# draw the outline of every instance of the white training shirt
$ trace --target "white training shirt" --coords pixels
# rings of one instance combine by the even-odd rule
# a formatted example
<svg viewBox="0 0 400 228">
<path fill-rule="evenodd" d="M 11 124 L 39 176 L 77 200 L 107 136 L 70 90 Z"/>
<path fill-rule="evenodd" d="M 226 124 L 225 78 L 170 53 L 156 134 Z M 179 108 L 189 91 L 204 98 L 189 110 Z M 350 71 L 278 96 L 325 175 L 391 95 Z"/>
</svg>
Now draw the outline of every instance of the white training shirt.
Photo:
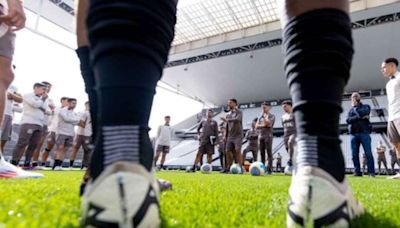
<svg viewBox="0 0 400 228">
<path fill-rule="evenodd" d="M 72 110 L 69 110 L 68 107 L 63 107 L 65 108 L 60 109 L 58 115 L 58 126 L 56 131 L 57 133 L 58 134 L 70 136 L 74 136 L 74 129 L 75 125 L 78 125 L 80 120 L 79 116 Z"/>
<path fill-rule="evenodd" d="M 32 92 L 32 93 L 25 94 L 23 97 L 23 105 L 24 109 L 20 124 L 35 124 L 41 126 L 43 126 L 44 118 L 45 115 L 44 110 L 46 110 L 46 103 L 41 97 L 37 96 Z"/>
<path fill-rule="evenodd" d="M 166 146 L 170 146 L 171 142 L 172 134 L 173 132 L 173 128 L 170 126 L 165 125 L 161 125 L 160 127 L 159 125 L 157 136 L 157 145 Z"/>
<path fill-rule="evenodd" d="M 400 118 L 400 72 L 396 72 L 393 79 L 390 79 L 386 85 L 386 89 L 388 101 L 388 112 L 389 116 L 388 120 L 391 121 L 395 120 Z"/>
<path fill-rule="evenodd" d="M 79 126 L 78 127 L 77 131 L 77 135 L 82 135 L 88 137 L 92 136 L 92 123 L 90 113 L 89 111 L 84 111 L 79 114 L 80 118 L 81 121 L 85 122 L 85 128 L 83 128 Z"/>
<path fill-rule="evenodd" d="M 49 119 L 49 123 L 48 128 L 49 132 L 53 132 L 57 133 L 58 123 L 58 115 L 61 108 L 62 107 L 56 107 L 53 114 Z"/>
<path fill-rule="evenodd" d="M 44 126 L 48 126 L 50 121 L 49 121 L 51 116 L 53 115 L 53 111 L 51 110 L 49 106 L 54 104 L 53 100 L 48 98 L 45 103 L 47 104 L 45 104 L 47 108 L 46 107 L 45 115 L 43 123 Z"/>
<path fill-rule="evenodd" d="M 4 111 L 4 115 L 8 115 L 12 117 L 13 117 L 14 113 L 13 110 L 14 100 L 11 100 L 6 98 L 5 108 Z M 7 91 L 8 93 L 12 93 L 12 94 L 17 92 L 17 87 L 13 85 L 10 85 Z"/>
</svg>

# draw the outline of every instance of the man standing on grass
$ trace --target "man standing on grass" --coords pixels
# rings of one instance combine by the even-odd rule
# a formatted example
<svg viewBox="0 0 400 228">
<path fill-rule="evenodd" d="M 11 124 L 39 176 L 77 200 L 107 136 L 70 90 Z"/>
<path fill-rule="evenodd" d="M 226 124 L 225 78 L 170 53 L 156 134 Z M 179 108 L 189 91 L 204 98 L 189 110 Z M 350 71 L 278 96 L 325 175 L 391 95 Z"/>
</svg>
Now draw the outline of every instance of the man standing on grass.
<svg viewBox="0 0 400 228">
<path fill-rule="evenodd" d="M 252 121 L 251 128 L 246 132 L 245 139 L 247 140 L 248 144 L 248 145 L 243 151 L 242 157 L 243 164 L 246 159 L 246 154 L 250 152 L 252 153 L 254 163 L 258 159 L 257 156 L 259 147 L 258 144 L 258 132 L 256 129 L 257 118 Z"/>
<path fill-rule="evenodd" d="M 275 157 L 276 161 L 276 172 L 282 172 L 282 157 L 279 152 L 278 154 L 277 152 L 277 156 Z"/>
<path fill-rule="evenodd" d="M 287 170 L 291 172 L 293 169 L 293 159 L 294 149 L 296 138 L 296 130 L 295 117 L 293 113 L 293 107 L 292 103 L 289 99 L 288 101 L 284 101 L 282 104 L 282 108 L 285 113 L 281 116 L 282 121 L 282 125 L 284 129 L 284 144 L 289 156 L 289 159 L 287 163 L 288 168 Z"/>
<path fill-rule="evenodd" d="M 386 88 L 388 103 L 388 127 L 387 134 L 391 143 L 394 147 L 396 151 L 397 158 L 400 162 L 400 72 L 398 71 L 399 61 L 395 58 L 389 58 L 384 60 L 381 66 L 381 69 L 384 76 L 389 79 L 388 84 L 387 82 Z M 400 172 L 391 178 L 396 179 L 400 179 Z"/>
<path fill-rule="evenodd" d="M 81 169 L 87 168 L 88 166 L 89 160 L 91 156 L 91 150 L 92 152 L 91 146 L 92 138 L 91 140 L 92 132 L 92 124 L 90 112 L 89 102 L 85 102 L 85 111 L 80 114 L 80 124 L 78 127 L 76 134 L 75 141 L 70 157 L 70 168 L 73 168 L 74 162 L 75 160 L 80 147 L 82 147 L 84 152 L 82 162 Z"/>
<path fill-rule="evenodd" d="M 275 115 L 271 113 L 270 112 L 270 105 L 267 101 L 262 104 L 262 112 L 261 116 L 258 120 L 256 127 L 258 129 L 259 133 L 259 145 L 261 158 L 261 162 L 265 165 L 266 156 L 267 154 L 267 171 L 265 171 L 269 174 L 272 174 L 273 158 L 272 152 L 273 134 L 273 127 L 275 123 Z"/>
<path fill-rule="evenodd" d="M 157 134 L 157 144 L 156 155 L 154 159 L 154 164 L 156 167 L 156 164 L 160 155 L 161 155 L 160 170 L 164 169 L 164 164 L 166 157 L 170 150 L 171 143 L 171 139 L 173 134 L 173 129 L 170 125 L 171 116 L 165 116 L 164 120 L 166 124 L 159 126 Z"/>
<path fill-rule="evenodd" d="M 66 152 L 71 148 L 73 144 L 74 132 L 74 127 L 80 124 L 80 119 L 78 115 L 74 112 L 77 102 L 76 98 L 68 98 L 68 106 L 60 110 L 58 116 L 58 124 L 56 140 L 56 151 L 55 160 L 53 166 L 53 170 L 59 171 L 62 170 L 62 165 Z"/>
<path fill-rule="evenodd" d="M 367 158 L 365 154 L 366 153 L 362 154 L 362 164 L 363 174 L 367 174 L 367 169 L 366 169 L 368 162 Z"/>
<path fill-rule="evenodd" d="M 243 164 L 242 160 L 241 151 L 243 136 L 243 132 L 242 119 L 243 115 L 241 110 L 238 108 L 238 104 L 236 99 L 229 99 L 228 104 L 229 112 L 226 117 L 221 117 L 221 120 L 226 123 L 226 152 L 227 163 L 225 169 L 224 173 L 228 173 L 230 167 L 233 163 L 234 156 L 241 169 Z"/>
<path fill-rule="evenodd" d="M 39 142 L 42 132 L 43 122 L 45 117 L 45 113 L 47 109 L 47 102 L 48 96 L 46 92 L 47 90 L 47 85 L 40 83 L 35 83 L 33 87 L 34 92 L 23 95 L 23 103 L 24 111 L 20 122 L 20 126 L 19 137 L 16 145 L 13 151 L 12 159 L 11 163 L 14 165 L 18 165 L 21 158 L 25 152 L 25 158 L 24 167 L 29 170 L 32 156 Z"/>
<path fill-rule="evenodd" d="M 194 173 L 196 170 L 196 166 L 200 161 L 201 160 L 203 155 L 207 154 L 207 162 L 208 164 L 212 164 L 212 154 L 213 156 L 215 150 L 215 146 L 218 141 L 218 123 L 214 120 L 212 119 L 214 115 L 214 114 L 211 108 L 207 112 L 207 119 L 203 120 L 200 124 L 197 129 L 199 136 L 200 145 L 196 156 L 192 170 Z"/>
<path fill-rule="evenodd" d="M 219 139 L 218 144 L 218 149 L 220 161 L 221 167 L 221 172 L 224 172 L 226 169 L 226 154 L 225 147 L 226 143 L 225 132 L 226 134 L 225 124 L 223 123 L 221 124 L 220 125 L 218 139 Z"/>
<path fill-rule="evenodd" d="M 43 121 L 42 134 L 36 149 L 35 150 L 33 155 L 32 162 L 33 169 L 39 170 L 43 168 L 39 167 L 40 164 L 38 163 L 40 152 L 43 145 L 45 139 L 48 133 L 49 118 L 54 114 L 55 106 L 53 101 L 49 97 L 46 101 L 46 107 L 44 119 Z M 47 86 L 46 94 L 48 95 L 50 93 L 52 86 L 49 82 L 44 81 L 41 83 Z"/>
<path fill-rule="evenodd" d="M 384 166 L 386 171 L 386 175 L 388 175 L 390 174 L 387 166 L 387 163 L 385 154 L 386 148 L 383 144 L 382 141 L 379 141 L 379 145 L 376 147 L 377 159 L 378 168 L 378 172 L 381 176 L 381 164 L 383 163 Z"/>
<path fill-rule="evenodd" d="M 60 110 L 65 107 L 68 106 L 68 98 L 63 96 L 60 100 L 60 107 L 56 107 L 49 122 L 50 122 L 48 130 L 49 132 L 47 136 L 46 141 L 47 145 L 42 153 L 41 160 L 41 166 L 45 166 L 48 158 L 49 154 L 53 148 L 56 142 L 56 138 L 58 126 L 58 122 L 59 118 L 58 115 Z"/>
<path fill-rule="evenodd" d="M 354 176 L 362 176 L 360 165 L 359 156 L 359 149 L 361 145 L 362 145 L 367 158 L 368 166 L 368 174 L 371 176 L 375 176 L 374 159 L 372 154 L 370 133 L 372 128 L 369 120 L 370 110 L 370 106 L 361 102 L 361 97 L 359 93 L 353 93 L 351 97 L 352 104 L 352 108 L 348 111 L 347 122 L 349 126 L 349 132 L 351 136 L 351 141 L 352 157 L 354 165 Z"/>
</svg>

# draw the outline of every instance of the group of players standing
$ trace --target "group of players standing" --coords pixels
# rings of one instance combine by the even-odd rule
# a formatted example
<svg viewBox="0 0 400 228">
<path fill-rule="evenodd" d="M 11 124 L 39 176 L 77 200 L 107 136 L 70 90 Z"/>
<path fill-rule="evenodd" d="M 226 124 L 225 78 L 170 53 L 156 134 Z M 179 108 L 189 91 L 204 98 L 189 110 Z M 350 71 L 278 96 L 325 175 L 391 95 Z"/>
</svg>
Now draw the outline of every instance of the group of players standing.
<svg viewBox="0 0 400 228">
<path fill-rule="evenodd" d="M 55 145 L 55 151 L 54 162 L 52 168 L 54 170 L 62 170 L 62 164 L 68 150 L 72 148 L 70 159 L 70 167 L 73 167 L 78 151 L 83 146 L 84 154 L 81 169 L 86 168 L 89 162 L 91 151 L 91 139 L 92 131 L 90 113 L 88 102 L 85 103 L 85 111 L 78 113 L 74 112 L 77 102 L 75 98 L 62 97 L 60 100 L 60 106 L 56 107 L 53 101 L 49 96 L 52 86 L 49 82 L 43 82 L 35 83 L 33 87 L 33 92 L 22 95 L 18 93 L 15 86 L 11 86 L 7 92 L 7 97 L 4 118 L 2 125 L 1 144 L 3 150 L 7 142 L 11 140 L 12 130 L 12 122 L 14 111 L 23 112 L 20 124 L 20 128 L 17 142 L 13 150 L 12 155 L 11 164 L 15 165 L 19 165 L 21 158 L 25 153 L 24 169 L 40 170 L 46 164 L 49 154 Z M 42 148 L 45 141 L 47 142 L 46 146 L 42 152 Z M 75 137 L 75 126 L 79 126 L 78 127 Z M 17 104 L 22 102 L 23 108 Z M 41 157 L 39 162 L 40 153 Z"/>
<path fill-rule="evenodd" d="M 218 129 L 218 123 L 213 119 L 214 114 L 211 108 L 207 112 L 207 118 L 200 122 L 198 129 L 200 144 L 198 152 L 192 170 L 194 172 L 203 155 L 207 154 L 207 162 L 211 165 L 214 151 L 214 146 L 218 144 L 219 155 L 222 169 L 221 173 L 229 173 L 229 170 L 234 161 L 243 168 L 247 153 L 251 152 L 253 156 L 253 161 L 257 161 L 259 152 L 261 156 L 261 162 L 266 165 L 268 175 L 272 173 L 273 153 L 272 149 L 273 141 L 273 129 L 275 122 L 275 115 L 270 112 L 270 105 L 267 101 L 262 104 L 262 112 L 260 117 L 254 119 L 251 125 L 251 129 L 247 131 L 244 138 L 248 143 L 247 147 L 242 152 L 243 138 L 243 127 L 242 123 L 243 115 L 242 111 L 238 107 L 237 99 L 230 99 L 228 102 L 229 113 L 225 117 L 221 117 L 220 129 Z M 292 109 L 292 101 L 283 101 L 282 106 L 284 113 L 281 118 L 284 131 L 284 141 L 285 147 L 289 155 L 288 167 L 292 167 L 292 160 L 296 134 L 295 121 Z M 278 162 L 282 159 L 279 155 Z"/>
</svg>

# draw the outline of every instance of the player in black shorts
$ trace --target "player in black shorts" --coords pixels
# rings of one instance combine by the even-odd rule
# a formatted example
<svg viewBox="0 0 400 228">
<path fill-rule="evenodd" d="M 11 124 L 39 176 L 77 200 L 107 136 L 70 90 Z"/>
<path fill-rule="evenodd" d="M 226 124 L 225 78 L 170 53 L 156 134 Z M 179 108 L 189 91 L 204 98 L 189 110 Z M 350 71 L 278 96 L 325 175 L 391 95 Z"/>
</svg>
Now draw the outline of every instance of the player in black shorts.
<svg viewBox="0 0 400 228">
<path fill-rule="evenodd" d="M 282 172 L 282 157 L 280 153 L 277 153 L 277 156 L 275 157 L 276 163 L 276 172 Z"/>
<path fill-rule="evenodd" d="M 282 115 L 282 125 L 284 129 L 284 141 L 285 147 L 289 155 L 289 159 L 287 163 L 287 164 L 289 168 L 288 170 L 292 170 L 293 162 L 293 158 L 295 142 L 296 134 L 296 128 L 295 117 L 293 113 L 292 102 L 290 101 L 284 101 L 282 104 L 283 111 L 286 113 Z"/>
<path fill-rule="evenodd" d="M 221 172 L 224 172 L 226 169 L 226 161 L 225 144 L 226 144 L 225 133 L 226 129 L 223 123 L 221 123 L 219 128 L 218 145 L 218 149 L 220 161 L 221 167 Z"/>
<path fill-rule="evenodd" d="M 198 130 L 199 138 L 199 149 L 195 159 L 194 164 L 192 170 L 193 172 L 196 171 L 196 166 L 200 161 L 201 160 L 203 155 L 207 155 L 207 163 L 210 164 L 212 163 L 212 156 L 214 153 L 216 143 L 217 145 L 218 139 L 218 123 L 214 120 L 212 119 L 214 114 L 211 108 L 207 112 L 207 119 L 202 121 L 198 127 L 197 132 Z"/>
<path fill-rule="evenodd" d="M 225 173 L 229 172 L 229 168 L 232 164 L 235 158 L 236 162 L 242 167 L 243 161 L 242 163 L 241 149 L 243 136 L 243 132 L 242 119 L 243 115 L 242 111 L 237 108 L 238 104 L 236 99 L 230 99 L 228 102 L 228 106 L 230 111 L 226 117 L 221 117 L 221 120 L 226 123 L 226 155 L 227 161 Z"/>
<path fill-rule="evenodd" d="M 253 159 L 251 160 L 256 161 L 257 161 L 258 147 L 258 132 L 256 128 L 257 118 L 252 121 L 251 128 L 246 132 L 245 139 L 247 140 L 248 144 L 248 145 L 243 151 L 243 156 L 242 161 L 244 162 L 246 159 L 246 154 L 250 152 L 252 153 Z"/>
<path fill-rule="evenodd" d="M 265 155 L 267 155 L 267 172 L 268 174 L 272 174 L 273 159 L 272 149 L 273 141 L 273 127 L 275 123 L 275 115 L 270 112 L 270 105 L 268 102 L 264 102 L 262 106 L 263 111 L 261 115 L 258 119 L 256 126 L 257 129 L 259 134 L 259 145 L 261 158 L 261 162 L 265 165 Z"/>
</svg>

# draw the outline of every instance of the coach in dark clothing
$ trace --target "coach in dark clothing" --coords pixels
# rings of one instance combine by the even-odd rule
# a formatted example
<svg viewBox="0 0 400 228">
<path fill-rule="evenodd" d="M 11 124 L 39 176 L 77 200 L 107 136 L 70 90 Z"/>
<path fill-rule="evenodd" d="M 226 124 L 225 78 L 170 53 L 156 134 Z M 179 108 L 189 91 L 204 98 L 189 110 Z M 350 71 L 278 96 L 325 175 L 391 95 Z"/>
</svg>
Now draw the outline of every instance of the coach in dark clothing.
<svg viewBox="0 0 400 228">
<path fill-rule="evenodd" d="M 367 158 L 368 174 L 372 176 L 375 176 L 374 159 L 372 154 L 371 145 L 371 139 L 370 135 L 371 131 L 371 125 L 369 120 L 370 110 L 371 110 L 369 105 L 361 103 L 361 96 L 357 93 L 353 93 L 351 97 L 352 103 L 352 107 L 348 113 L 347 122 L 349 125 L 349 132 L 351 135 L 351 139 L 352 157 L 356 176 L 363 176 L 360 168 L 359 153 L 360 144 L 362 145 L 365 152 Z"/>
</svg>

